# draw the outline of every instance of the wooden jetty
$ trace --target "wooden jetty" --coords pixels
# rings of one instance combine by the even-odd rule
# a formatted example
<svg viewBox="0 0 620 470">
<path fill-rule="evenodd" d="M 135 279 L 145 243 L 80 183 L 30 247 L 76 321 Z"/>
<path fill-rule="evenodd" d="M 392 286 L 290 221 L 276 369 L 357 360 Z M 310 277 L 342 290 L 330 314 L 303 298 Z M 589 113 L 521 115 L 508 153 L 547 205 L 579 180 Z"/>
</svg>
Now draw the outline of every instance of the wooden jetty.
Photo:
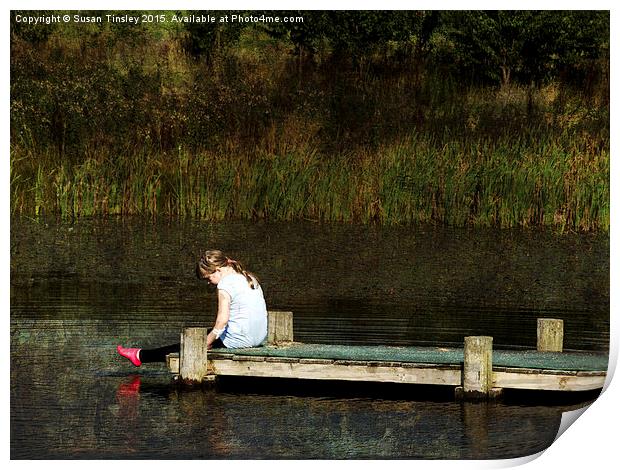
<svg viewBox="0 0 620 470">
<path fill-rule="evenodd" d="M 186 328 L 181 335 L 181 353 L 168 355 L 167 362 L 170 372 L 185 383 L 194 383 L 212 380 L 219 376 L 238 376 L 322 380 L 333 380 L 454 386 L 457 397 L 470 398 L 487 398 L 499 395 L 503 389 L 549 390 L 554 391 L 585 391 L 603 388 L 607 369 L 608 355 L 588 352 L 563 352 L 563 320 L 539 319 L 537 350 L 513 351 L 492 349 L 492 336 L 465 336 L 463 348 L 371 346 L 353 346 L 297 343 L 293 341 L 293 316 L 291 312 L 269 311 L 269 337 L 264 346 L 244 349 L 205 349 L 207 328 Z"/>
</svg>

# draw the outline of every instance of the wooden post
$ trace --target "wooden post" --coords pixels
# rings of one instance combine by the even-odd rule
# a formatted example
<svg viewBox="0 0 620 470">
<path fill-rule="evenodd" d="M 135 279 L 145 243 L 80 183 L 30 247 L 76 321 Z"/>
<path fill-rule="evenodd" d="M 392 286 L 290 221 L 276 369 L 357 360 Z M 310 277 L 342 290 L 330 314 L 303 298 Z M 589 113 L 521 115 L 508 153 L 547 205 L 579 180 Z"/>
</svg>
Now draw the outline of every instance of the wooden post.
<svg viewBox="0 0 620 470">
<path fill-rule="evenodd" d="M 463 387 L 465 393 L 474 392 L 487 395 L 492 386 L 492 344 L 493 338 L 486 336 L 473 336 L 469 337 L 465 337 L 464 348 L 464 360 Z"/>
<path fill-rule="evenodd" d="M 276 344 L 284 342 L 293 342 L 293 313 L 285 311 L 268 311 L 268 331 L 267 344 Z"/>
<path fill-rule="evenodd" d="M 199 327 L 185 328 L 182 332 L 181 336 L 180 357 L 179 372 L 181 380 L 185 383 L 189 384 L 202 383 L 205 379 L 208 373 L 207 350 L 207 328 Z"/>
<path fill-rule="evenodd" d="M 539 318 L 537 321 L 537 351 L 558 352 L 562 352 L 563 348 L 563 320 L 559 319 Z"/>
<path fill-rule="evenodd" d="M 501 394 L 501 389 L 493 389 L 493 382 L 492 357 L 492 346 L 493 338 L 486 336 L 473 336 L 464 338 L 464 358 L 462 387 L 456 388 L 456 395 L 460 398 L 495 398 Z"/>
</svg>

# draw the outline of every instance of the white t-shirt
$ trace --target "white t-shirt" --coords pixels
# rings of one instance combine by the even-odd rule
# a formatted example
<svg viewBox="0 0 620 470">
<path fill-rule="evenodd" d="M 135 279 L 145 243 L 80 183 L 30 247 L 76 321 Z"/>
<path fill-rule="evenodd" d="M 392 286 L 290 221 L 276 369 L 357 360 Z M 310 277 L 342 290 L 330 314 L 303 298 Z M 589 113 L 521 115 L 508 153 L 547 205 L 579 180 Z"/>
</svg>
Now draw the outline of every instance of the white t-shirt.
<svg viewBox="0 0 620 470">
<path fill-rule="evenodd" d="M 216 287 L 227 292 L 231 298 L 229 321 L 220 337 L 221 340 L 227 348 L 241 348 L 258 346 L 267 338 L 267 313 L 262 288 L 255 282 L 256 289 L 251 288 L 245 276 L 238 273 L 232 273 L 222 278 Z"/>
</svg>

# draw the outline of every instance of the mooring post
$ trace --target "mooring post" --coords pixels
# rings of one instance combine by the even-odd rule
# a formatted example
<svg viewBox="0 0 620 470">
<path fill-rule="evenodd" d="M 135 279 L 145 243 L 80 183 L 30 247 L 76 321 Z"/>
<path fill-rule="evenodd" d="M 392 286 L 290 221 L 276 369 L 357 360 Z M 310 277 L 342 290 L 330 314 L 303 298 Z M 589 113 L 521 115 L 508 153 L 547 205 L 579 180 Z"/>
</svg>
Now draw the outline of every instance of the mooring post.
<svg viewBox="0 0 620 470">
<path fill-rule="evenodd" d="M 208 373 L 207 348 L 207 336 L 208 332 L 207 328 L 201 327 L 192 327 L 190 328 L 184 328 L 181 335 L 179 374 L 181 379 L 184 383 L 191 384 L 202 383 L 205 379 Z"/>
<path fill-rule="evenodd" d="M 538 318 L 537 321 L 537 350 L 543 352 L 562 352 L 563 348 L 563 319 Z"/>
<path fill-rule="evenodd" d="M 493 388 L 492 349 L 493 338 L 488 336 L 472 336 L 464 338 L 464 357 L 462 387 L 456 388 L 456 396 L 459 398 L 484 398 L 497 397 L 501 393 L 501 389 Z"/>
<path fill-rule="evenodd" d="M 293 341 L 293 312 L 285 311 L 268 311 L 268 331 L 267 344 L 274 344 Z"/>
<path fill-rule="evenodd" d="M 464 338 L 464 360 L 463 383 L 464 392 L 468 393 L 472 392 L 487 395 L 492 386 L 492 344 L 493 338 L 486 336 L 472 336 Z"/>
</svg>

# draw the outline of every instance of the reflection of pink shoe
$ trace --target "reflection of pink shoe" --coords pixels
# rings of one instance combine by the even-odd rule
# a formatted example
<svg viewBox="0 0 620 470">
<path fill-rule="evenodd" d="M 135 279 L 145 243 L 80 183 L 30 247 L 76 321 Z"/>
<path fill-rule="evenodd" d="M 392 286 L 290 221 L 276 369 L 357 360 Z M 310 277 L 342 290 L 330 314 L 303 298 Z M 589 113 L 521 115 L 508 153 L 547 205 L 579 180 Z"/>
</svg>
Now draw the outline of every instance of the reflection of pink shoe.
<svg viewBox="0 0 620 470">
<path fill-rule="evenodd" d="M 131 361 L 134 366 L 140 366 L 142 363 L 139 357 L 140 348 L 125 348 L 119 345 L 116 347 L 118 352 L 121 356 L 125 357 Z"/>
<path fill-rule="evenodd" d="M 128 397 L 135 396 L 138 394 L 141 383 L 141 376 L 134 376 L 131 381 L 132 382 L 126 383 L 120 383 L 117 392 L 117 397 Z"/>
<path fill-rule="evenodd" d="M 140 388 L 141 380 L 140 376 L 131 376 L 129 382 L 119 384 L 116 394 L 116 400 L 119 406 L 118 409 L 118 417 L 127 420 L 135 420 L 139 414 Z"/>
</svg>

